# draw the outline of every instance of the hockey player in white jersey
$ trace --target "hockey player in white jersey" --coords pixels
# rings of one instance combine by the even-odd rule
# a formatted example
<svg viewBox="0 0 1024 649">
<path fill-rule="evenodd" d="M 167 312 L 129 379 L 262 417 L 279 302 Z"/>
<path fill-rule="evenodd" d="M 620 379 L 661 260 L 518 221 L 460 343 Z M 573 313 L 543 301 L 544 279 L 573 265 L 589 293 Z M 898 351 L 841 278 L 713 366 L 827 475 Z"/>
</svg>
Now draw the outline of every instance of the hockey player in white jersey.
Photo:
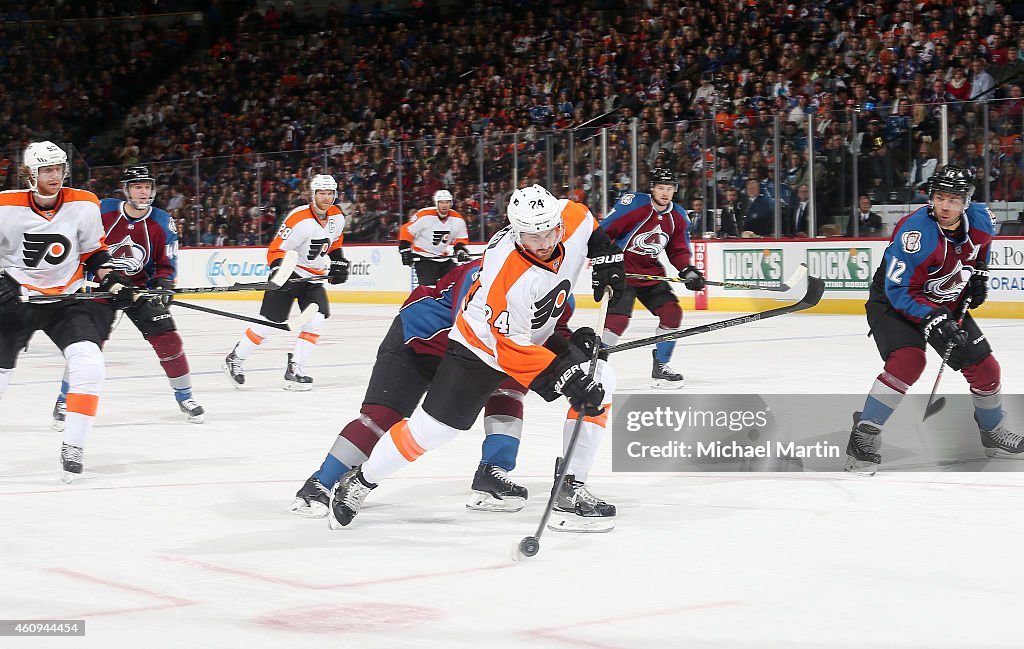
<svg viewBox="0 0 1024 649">
<path fill-rule="evenodd" d="M 349 263 L 342 251 L 345 216 L 334 203 L 337 197 L 337 182 L 331 175 L 320 174 L 310 180 L 310 203 L 294 209 L 288 214 L 268 248 L 267 257 L 271 270 L 280 265 L 287 251 L 296 250 L 300 260 L 293 275 L 297 278 L 322 278 L 332 284 L 343 284 L 349 276 Z M 297 301 L 301 310 L 315 303 L 319 312 L 303 325 L 292 353 L 288 354 L 283 387 L 287 390 L 306 391 L 312 389 L 313 379 L 305 373 L 305 364 L 311 355 L 330 312 L 329 304 L 323 281 L 287 283 L 280 289 L 265 292 L 260 312 L 262 316 L 273 322 L 283 322 L 287 320 L 293 303 Z M 226 356 L 222 367 L 234 387 L 241 388 L 245 382 L 244 362 L 275 329 L 262 324 L 255 324 L 248 328 L 230 353 Z"/>
<path fill-rule="evenodd" d="M 615 301 L 626 285 L 621 257 L 585 205 L 555 198 L 539 184 L 513 192 L 508 211 L 510 224 L 489 242 L 480 275 L 471 287 L 450 334 L 450 344 L 422 405 L 407 419 L 396 423 L 377 443 L 367 462 L 345 474 L 333 490 L 329 515 L 332 526 L 349 524 L 367 495 L 383 479 L 471 427 L 491 392 L 508 376 L 549 400 L 565 395 L 578 416 L 596 420 L 608 416 L 602 372 L 590 379 L 586 355 L 553 331 L 572 291 L 574 282 L 590 257 L 594 259 L 594 299 L 600 299 L 607 285 L 613 287 Z M 558 498 L 559 507 L 569 515 L 584 518 L 612 518 L 615 507 L 595 497 L 577 477 L 588 470 L 596 455 L 596 445 L 581 440 Z M 587 431 L 598 434 L 604 426 L 585 427 Z"/>
<path fill-rule="evenodd" d="M 61 300 L 59 296 L 76 292 L 83 286 L 85 269 L 97 276 L 101 291 L 114 293 L 113 306 L 120 309 L 133 303 L 134 290 L 130 282 L 114 269 L 104 239 L 98 199 L 92 192 L 63 187 L 69 171 L 67 154 L 51 142 L 35 142 L 26 147 L 20 171 L 29 189 L 0 192 L 0 397 L 6 391 L 21 350 L 35 331 L 42 330 L 64 354 L 69 374 L 66 423 L 61 451 L 62 478 L 66 483 L 83 472 L 85 443 L 93 424 L 106 371 L 100 346 L 109 333 L 114 311 L 108 305 L 93 301 Z M 22 303 L 23 296 L 54 296 L 54 302 Z"/>
<path fill-rule="evenodd" d="M 403 265 L 414 266 L 419 285 L 432 286 L 443 276 L 454 269 L 456 262 L 467 262 L 470 258 L 468 248 L 469 238 L 467 226 L 463 216 L 452 208 L 454 196 L 447 190 L 437 190 L 433 196 L 433 206 L 418 210 L 410 220 L 401 226 L 399 237 L 399 251 Z"/>
</svg>

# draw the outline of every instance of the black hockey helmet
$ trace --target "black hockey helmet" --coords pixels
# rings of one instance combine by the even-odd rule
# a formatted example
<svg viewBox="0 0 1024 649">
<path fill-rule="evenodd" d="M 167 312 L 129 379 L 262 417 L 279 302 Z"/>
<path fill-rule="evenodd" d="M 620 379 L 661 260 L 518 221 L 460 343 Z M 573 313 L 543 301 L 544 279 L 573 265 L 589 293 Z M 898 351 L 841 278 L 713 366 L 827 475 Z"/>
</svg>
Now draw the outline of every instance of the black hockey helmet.
<svg viewBox="0 0 1024 649">
<path fill-rule="evenodd" d="M 156 180 L 150 173 L 147 167 L 143 166 L 128 166 L 123 171 L 121 181 L 122 187 L 127 201 L 136 209 L 143 210 L 152 205 L 156 192 Z M 131 183 L 136 183 L 138 182 L 149 182 L 153 184 L 152 191 L 149 198 L 143 201 L 132 200 L 128 190 Z"/>
<path fill-rule="evenodd" d="M 961 196 L 965 199 L 965 208 L 969 204 L 975 188 L 974 181 L 974 174 L 972 170 L 953 164 L 948 164 L 936 170 L 929 180 L 928 194 L 930 199 L 936 191 Z"/>
<path fill-rule="evenodd" d="M 122 174 L 121 183 L 124 185 L 134 182 L 155 182 L 155 178 L 150 173 L 147 167 L 143 166 L 129 166 L 124 169 Z"/>
<path fill-rule="evenodd" d="M 652 170 L 650 176 L 651 186 L 660 184 L 675 185 L 677 184 L 676 174 L 670 169 L 662 167 L 657 167 Z"/>
</svg>

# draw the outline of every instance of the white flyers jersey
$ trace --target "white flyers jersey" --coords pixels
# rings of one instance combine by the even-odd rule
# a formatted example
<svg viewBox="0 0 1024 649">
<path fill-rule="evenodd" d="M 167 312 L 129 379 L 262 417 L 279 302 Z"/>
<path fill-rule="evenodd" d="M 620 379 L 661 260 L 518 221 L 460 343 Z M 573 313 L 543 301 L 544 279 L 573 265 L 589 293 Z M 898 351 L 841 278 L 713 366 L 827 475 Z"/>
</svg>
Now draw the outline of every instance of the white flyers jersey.
<svg viewBox="0 0 1024 649">
<path fill-rule="evenodd" d="M 555 355 L 542 345 L 554 332 L 559 317 L 568 306 L 576 279 L 588 262 L 588 242 L 599 224 L 583 204 L 563 199 L 559 201 L 564 227 L 559 252 L 548 262 L 541 261 L 516 246 L 510 228 L 503 229 L 493 237 L 486 249 L 478 279 L 470 287 L 449 338 L 460 342 L 488 365 L 505 373 L 525 386 L 529 386 L 540 372 L 549 366 Z"/>
<path fill-rule="evenodd" d="M 460 243 L 465 245 L 469 243 L 467 226 L 463 216 L 454 210 L 450 210 L 447 217 L 441 220 L 435 207 L 421 209 L 406 223 L 400 228 L 399 239 L 411 243 L 413 251 L 424 257 L 446 257 L 452 255 L 452 247 Z"/>
<path fill-rule="evenodd" d="M 298 255 L 298 264 L 295 271 L 300 277 L 325 277 L 330 268 L 329 252 L 342 248 L 345 218 L 340 208 L 334 205 L 330 206 L 323 218 L 317 217 L 311 205 L 306 205 L 290 211 L 269 246 L 267 256 L 269 264 L 283 257 L 286 251 L 295 250 Z"/>
<path fill-rule="evenodd" d="M 30 190 L 16 190 L 0 192 L 0 266 L 26 289 L 29 295 L 71 293 L 81 289 L 84 279 L 83 262 L 92 255 L 106 248 L 98 198 L 91 192 L 70 188 L 62 188 L 56 204 L 53 208 L 45 209 L 38 207 Z"/>
</svg>

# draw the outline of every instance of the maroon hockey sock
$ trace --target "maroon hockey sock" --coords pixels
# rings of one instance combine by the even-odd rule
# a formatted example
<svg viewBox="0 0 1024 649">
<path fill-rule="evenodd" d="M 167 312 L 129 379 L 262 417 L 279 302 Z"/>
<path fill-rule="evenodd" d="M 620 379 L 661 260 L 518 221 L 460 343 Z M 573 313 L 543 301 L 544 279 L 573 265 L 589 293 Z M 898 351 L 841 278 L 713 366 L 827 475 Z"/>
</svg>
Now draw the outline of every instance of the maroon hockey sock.
<svg viewBox="0 0 1024 649">
<path fill-rule="evenodd" d="M 339 436 L 345 438 L 368 458 L 382 434 L 387 432 L 394 424 L 403 419 L 402 415 L 396 411 L 386 406 L 373 404 L 363 404 L 360 410 L 360 416 L 350 422 L 344 427 Z"/>
<path fill-rule="evenodd" d="M 659 318 L 660 324 L 660 328 L 667 331 L 672 331 L 676 330 L 680 327 L 682 318 L 682 309 L 677 301 L 670 301 L 654 309 L 653 313 Z"/>
<path fill-rule="evenodd" d="M 627 328 L 630 320 L 629 316 L 618 314 L 613 314 L 609 313 L 606 317 L 604 325 L 605 330 L 611 332 L 617 336 L 622 335 Z"/>
<path fill-rule="evenodd" d="M 883 371 L 877 379 L 901 393 L 905 393 L 920 377 L 925 368 L 926 362 L 925 350 L 914 347 L 904 347 L 895 350 L 891 353 L 885 363 Z"/>
<path fill-rule="evenodd" d="M 507 380 L 500 385 L 490 398 L 486 404 L 484 413 L 485 417 L 496 416 L 511 416 L 519 419 L 523 419 L 523 401 L 526 391 L 519 383 L 513 380 Z"/>
<path fill-rule="evenodd" d="M 969 383 L 972 392 L 981 395 L 993 394 L 1000 388 L 1001 378 L 1001 369 L 999 364 L 991 353 L 978 363 L 965 367 L 961 371 Z"/>
<path fill-rule="evenodd" d="M 187 358 L 184 353 L 182 339 L 176 331 L 170 331 L 147 338 L 156 354 L 163 369 L 168 378 L 173 379 L 189 374 L 189 366 Z"/>
</svg>

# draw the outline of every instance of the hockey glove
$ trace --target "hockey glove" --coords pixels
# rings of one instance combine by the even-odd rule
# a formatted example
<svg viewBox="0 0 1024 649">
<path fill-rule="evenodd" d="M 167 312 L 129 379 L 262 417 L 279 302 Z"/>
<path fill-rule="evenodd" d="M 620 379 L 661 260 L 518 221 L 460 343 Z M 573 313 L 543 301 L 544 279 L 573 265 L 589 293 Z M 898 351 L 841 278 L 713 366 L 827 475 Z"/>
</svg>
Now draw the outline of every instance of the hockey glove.
<svg viewBox="0 0 1024 649">
<path fill-rule="evenodd" d="M 966 345 L 968 341 L 968 334 L 957 323 L 947 308 L 943 307 L 936 307 L 921 321 L 921 330 L 924 338 L 936 348 L 944 350 L 951 345 L 956 348 Z"/>
<path fill-rule="evenodd" d="M 328 282 L 333 285 L 345 283 L 349 277 L 349 261 L 343 256 L 340 251 L 331 252 L 331 262 L 330 269 L 328 273 Z"/>
<path fill-rule="evenodd" d="M 406 241 L 401 241 L 399 244 L 399 253 L 401 257 L 401 263 L 406 266 L 413 266 L 413 253 L 410 244 Z"/>
<path fill-rule="evenodd" d="M 568 399 L 572 407 L 585 416 L 598 416 L 604 413 L 602 405 L 605 395 L 603 387 L 592 378 L 588 376 L 582 365 L 577 364 L 566 369 L 554 384 L 554 390 Z"/>
<path fill-rule="evenodd" d="M 14 310 L 19 304 L 18 299 L 21 294 L 21 285 L 0 268 L 0 311 L 7 312 Z"/>
<path fill-rule="evenodd" d="M 153 281 L 153 288 L 162 290 L 163 291 L 173 291 L 175 284 L 174 280 L 167 278 L 158 278 Z M 161 303 L 164 307 L 168 307 L 172 303 L 174 296 L 172 292 L 156 294 L 153 299 Z"/>
<path fill-rule="evenodd" d="M 986 263 L 978 261 L 976 265 L 973 273 L 969 281 L 968 289 L 971 297 L 970 309 L 978 308 L 986 301 L 990 284 L 988 284 L 990 273 Z"/>
<path fill-rule="evenodd" d="M 573 332 L 570 338 L 570 343 L 582 351 L 588 359 L 592 359 L 595 347 L 601 345 L 601 341 L 594 330 L 589 327 L 581 327 Z M 598 353 L 601 360 L 606 360 L 608 354 L 602 351 Z"/>
<path fill-rule="evenodd" d="M 702 291 L 705 287 L 705 279 L 702 273 L 694 266 L 689 265 L 680 270 L 679 279 L 683 281 L 686 288 L 691 291 Z"/>
<path fill-rule="evenodd" d="M 102 292 L 108 292 L 114 294 L 109 300 L 111 305 L 116 309 L 125 309 L 129 307 L 134 303 L 135 293 L 135 289 L 131 284 L 129 280 L 116 270 L 111 270 L 104 275 L 99 284 L 98 290 Z"/>
<path fill-rule="evenodd" d="M 592 287 L 594 291 L 594 299 L 599 302 L 603 297 L 606 287 L 611 287 L 613 292 L 610 304 L 617 302 L 626 288 L 624 264 L 624 254 L 616 245 L 612 244 L 606 254 L 593 258 L 592 281 Z"/>
<path fill-rule="evenodd" d="M 470 254 L 468 250 L 461 244 L 455 247 L 455 258 L 457 262 L 461 264 L 468 263 L 470 260 Z"/>
</svg>

